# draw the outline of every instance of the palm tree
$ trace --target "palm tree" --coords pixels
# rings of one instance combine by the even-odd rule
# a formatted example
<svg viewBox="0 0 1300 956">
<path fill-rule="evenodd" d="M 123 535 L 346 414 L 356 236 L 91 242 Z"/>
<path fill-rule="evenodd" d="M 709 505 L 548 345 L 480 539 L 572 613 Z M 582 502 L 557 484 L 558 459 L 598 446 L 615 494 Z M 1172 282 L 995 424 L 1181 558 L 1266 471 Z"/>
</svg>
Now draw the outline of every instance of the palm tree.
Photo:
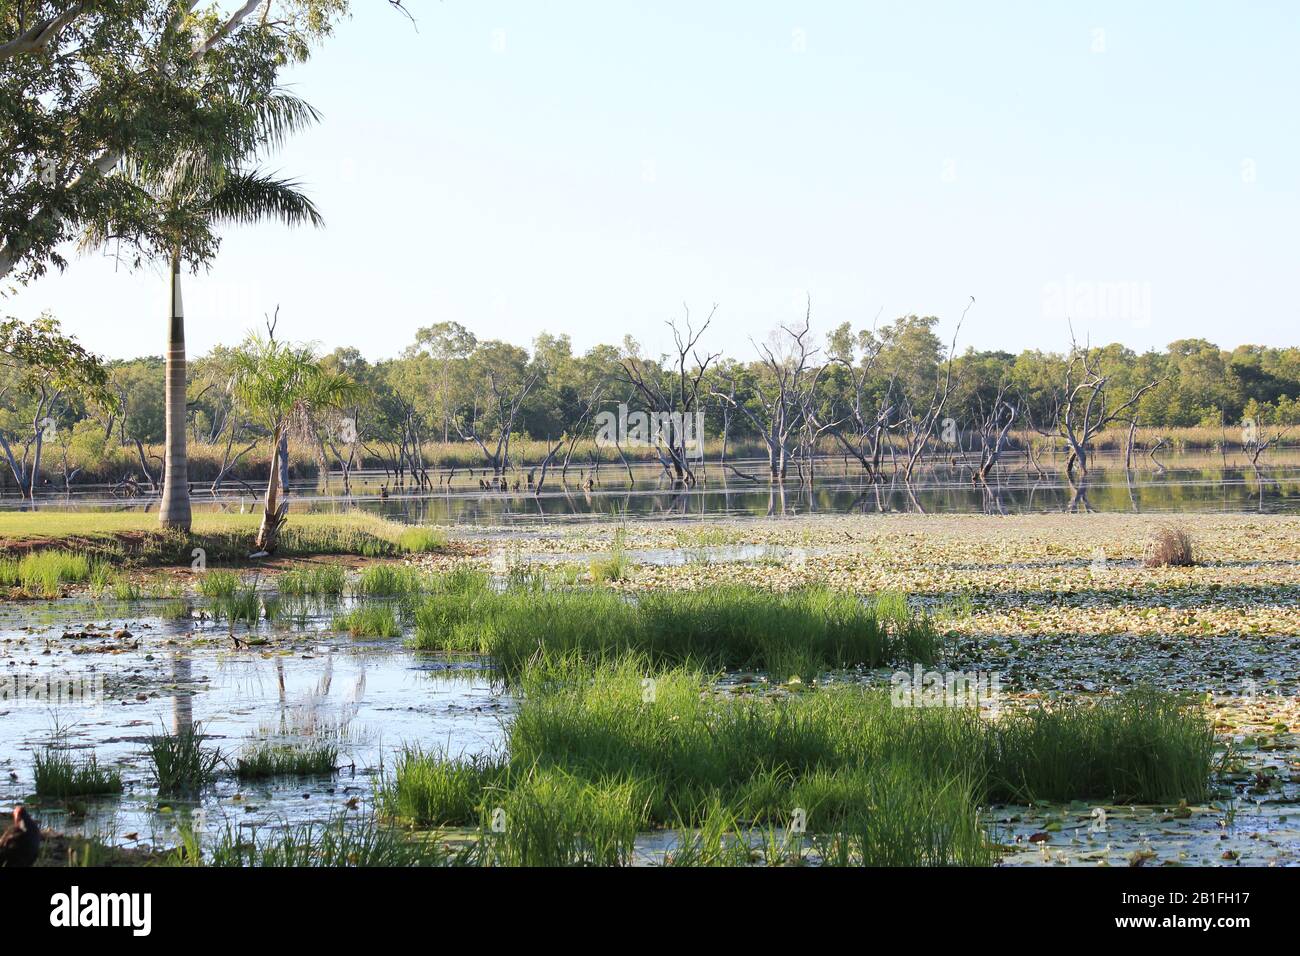
<svg viewBox="0 0 1300 956">
<path fill-rule="evenodd" d="M 287 514 L 288 500 L 281 500 L 281 461 L 289 432 L 295 425 L 306 426 L 324 409 L 342 407 L 357 397 L 361 387 L 345 374 L 328 370 L 310 345 L 296 346 L 275 341 L 272 323 L 267 337 L 252 332 L 232 354 L 230 389 L 245 410 L 271 433 L 271 461 L 262 522 L 255 543 L 255 554 L 262 555 L 273 553 Z"/>
<path fill-rule="evenodd" d="M 306 223 L 319 227 L 324 222 L 314 204 L 298 189 L 298 183 L 243 166 L 242 157 L 182 154 L 163 170 L 126 160 L 115 174 L 123 188 L 135 193 L 139 201 L 130 225 L 114 220 L 96 222 L 87 228 L 84 245 L 102 248 L 122 232 L 146 237 L 135 239 L 137 265 L 145 258 L 166 260 L 169 266 L 170 302 L 165 381 L 166 396 L 164 482 L 159 517 L 161 527 L 190 531 L 191 517 L 186 439 L 186 358 L 181 281 L 181 263 L 210 263 L 221 241 L 213 232 L 220 226 L 253 224 L 274 219 L 290 226 Z M 314 122 L 319 117 L 311 107 L 294 97 L 278 95 L 250 109 L 255 137 L 244 146 L 250 156 L 263 146 L 276 146 L 290 133 Z"/>
</svg>

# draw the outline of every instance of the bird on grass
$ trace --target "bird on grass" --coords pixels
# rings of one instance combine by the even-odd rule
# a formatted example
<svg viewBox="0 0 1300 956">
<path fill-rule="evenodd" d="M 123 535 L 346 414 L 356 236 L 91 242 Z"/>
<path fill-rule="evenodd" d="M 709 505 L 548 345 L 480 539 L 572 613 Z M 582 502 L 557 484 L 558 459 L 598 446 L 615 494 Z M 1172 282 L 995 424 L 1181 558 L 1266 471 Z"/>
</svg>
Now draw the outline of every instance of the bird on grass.
<svg viewBox="0 0 1300 956">
<path fill-rule="evenodd" d="M 30 867 L 35 863 L 39 855 L 41 843 L 41 835 L 39 826 L 28 813 L 24 806 L 18 804 L 13 811 L 13 824 L 0 835 L 0 868 L 9 867 Z"/>
</svg>

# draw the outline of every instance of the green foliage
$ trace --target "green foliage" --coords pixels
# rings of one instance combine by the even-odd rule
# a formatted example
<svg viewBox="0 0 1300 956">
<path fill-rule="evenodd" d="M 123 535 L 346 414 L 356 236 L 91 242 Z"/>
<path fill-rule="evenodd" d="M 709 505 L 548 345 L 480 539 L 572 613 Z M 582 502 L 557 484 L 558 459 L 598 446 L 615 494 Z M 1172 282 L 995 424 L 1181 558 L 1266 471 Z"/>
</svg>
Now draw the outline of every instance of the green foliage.
<svg viewBox="0 0 1300 956">
<path fill-rule="evenodd" d="M 205 738 L 198 723 L 175 732 L 165 730 L 148 738 L 148 751 L 156 785 L 161 795 L 186 795 L 195 794 L 214 781 L 219 767 L 224 761 L 221 752 L 215 748 L 210 750 L 203 746 Z"/>
<path fill-rule="evenodd" d="M 65 800 L 70 798 L 120 793 L 123 789 L 121 774 L 117 769 L 100 765 L 96 754 L 92 752 L 80 759 L 75 758 L 61 740 L 36 751 L 34 759 L 35 792 L 42 797 Z"/>
<path fill-rule="evenodd" d="M 763 669 L 782 680 L 790 676 L 812 677 L 825 670 L 859 666 L 878 667 L 890 662 L 933 664 L 941 653 L 942 638 L 927 616 L 910 611 L 903 599 L 889 594 L 868 602 L 853 594 L 813 586 L 783 594 L 737 584 L 686 592 L 653 591 L 639 595 L 634 603 L 606 589 L 541 590 L 512 586 L 498 593 L 471 574 L 444 579 L 416 606 L 414 647 L 426 650 L 459 650 L 489 655 L 507 674 L 517 674 L 540 650 L 552 655 L 579 654 L 590 660 L 610 659 L 634 650 L 660 663 L 697 662 L 707 667 Z"/>
<path fill-rule="evenodd" d="M 345 631 L 355 637 L 370 638 L 388 638 L 400 636 L 401 628 L 396 611 L 391 604 L 364 605 L 335 616 L 332 626 L 336 630 Z"/>
</svg>

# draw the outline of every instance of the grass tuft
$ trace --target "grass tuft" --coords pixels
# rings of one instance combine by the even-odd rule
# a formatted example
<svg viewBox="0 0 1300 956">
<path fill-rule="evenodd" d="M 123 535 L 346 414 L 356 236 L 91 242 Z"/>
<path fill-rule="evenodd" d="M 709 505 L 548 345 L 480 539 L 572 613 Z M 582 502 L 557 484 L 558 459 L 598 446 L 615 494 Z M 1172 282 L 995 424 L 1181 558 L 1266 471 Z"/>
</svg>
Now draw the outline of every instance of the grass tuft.
<svg viewBox="0 0 1300 956">
<path fill-rule="evenodd" d="M 1155 529 L 1147 545 L 1144 562 L 1149 567 L 1188 567 L 1196 565 L 1196 561 L 1190 536 L 1186 531 L 1180 528 L 1164 525 Z"/>
<path fill-rule="evenodd" d="M 148 738 L 148 751 L 153 767 L 153 774 L 159 792 L 163 794 L 190 794 L 198 792 L 215 780 L 217 769 L 224 759 L 219 750 L 203 748 L 204 737 L 199 724 L 174 733 L 166 731 Z"/>
<path fill-rule="evenodd" d="M 354 637 L 369 638 L 389 638 L 401 636 L 401 626 L 393 606 L 389 604 L 360 606 L 347 612 L 336 615 L 333 621 L 333 629 L 341 631 L 345 631 Z"/>
<path fill-rule="evenodd" d="M 34 761 L 35 790 L 38 796 L 57 799 L 121 793 L 123 789 L 121 774 L 118 770 L 100 765 L 96 754 L 92 752 L 82 759 L 76 759 L 64 746 L 53 744 L 36 751 Z"/>
</svg>

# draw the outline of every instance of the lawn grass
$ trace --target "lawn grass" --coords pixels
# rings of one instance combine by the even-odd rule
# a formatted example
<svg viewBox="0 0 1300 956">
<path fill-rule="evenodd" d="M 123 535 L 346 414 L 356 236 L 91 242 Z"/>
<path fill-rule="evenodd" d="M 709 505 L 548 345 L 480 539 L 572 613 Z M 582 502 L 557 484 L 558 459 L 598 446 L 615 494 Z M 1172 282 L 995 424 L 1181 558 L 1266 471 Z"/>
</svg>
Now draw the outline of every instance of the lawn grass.
<svg viewBox="0 0 1300 956">
<path fill-rule="evenodd" d="M 87 556 L 138 566 L 190 566 L 194 548 L 202 548 L 208 564 L 246 562 L 260 519 L 260 514 L 195 513 L 191 535 L 159 529 L 156 514 L 135 512 L 49 511 L 0 513 L 0 554 L 24 552 L 30 548 L 72 550 Z M 290 558 L 323 555 L 347 555 L 378 558 L 443 549 L 447 545 L 447 537 L 439 528 L 410 526 L 365 513 L 330 514 L 293 513 L 282 531 L 277 555 Z"/>
<path fill-rule="evenodd" d="M 121 793 L 123 789 L 121 774 L 117 769 L 101 766 L 93 752 L 80 759 L 73 756 L 65 747 L 55 744 L 36 751 L 34 757 L 35 792 L 41 797 L 57 799 Z"/>
<path fill-rule="evenodd" d="M 613 659 L 630 652 L 644 653 L 656 664 L 693 662 L 709 668 L 758 668 L 780 679 L 796 675 L 806 679 L 827 670 L 863 666 L 875 668 L 889 663 L 933 665 L 941 654 L 942 638 L 928 615 L 911 611 L 901 596 L 886 595 L 867 601 L 853 594 L 815 586 L 783 593 L 741 585 L 727 585 L 699 591 L 652 591 L 637 596 L 635 602 L 604 588 L 550 589 L 514 586 L 494 591 L 485 576 L 461 570 L 436 580 L 425 598 L 416 605 L 414 646 L 421 650 L 464 651 L 488 655 L 507 675 L 516 675 L 541 651 L 558 657 L 576 653 L 590 660 Z"/>
</svg>

